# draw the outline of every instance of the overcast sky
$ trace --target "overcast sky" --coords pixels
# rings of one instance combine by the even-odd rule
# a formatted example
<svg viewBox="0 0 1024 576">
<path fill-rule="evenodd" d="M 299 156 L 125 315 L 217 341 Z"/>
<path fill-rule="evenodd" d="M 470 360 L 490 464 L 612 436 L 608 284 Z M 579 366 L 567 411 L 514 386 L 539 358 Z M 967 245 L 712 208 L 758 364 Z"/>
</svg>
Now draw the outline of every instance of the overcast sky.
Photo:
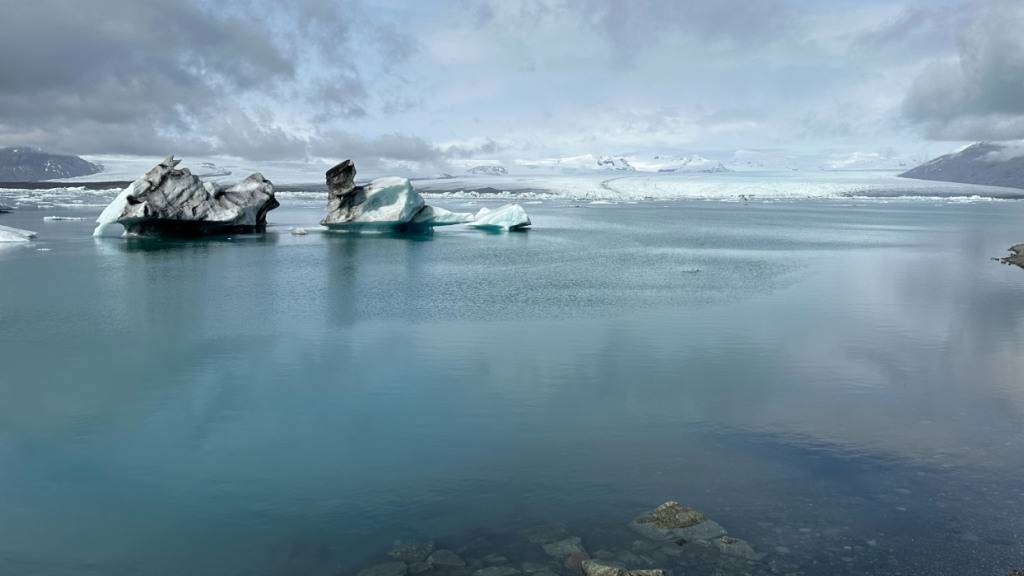
<svg viewBox="0 0 1024 576">
<path fill-rule="evenodd" d="M 742 149 L 907 153 L 941 152 L 971 140 L 1024 138 L 1024 0 L 757 0 L 446 0 L 292 0 L 286 3 L 267 0 L 0 0 L 0 145 L 30 145 L 78 154 L 229 155 L 254 160 L 298 160 L 322 157 L 433 165 L 468 158 L 539 158 L 580 154 L 727 152 Z"/>
</svg>

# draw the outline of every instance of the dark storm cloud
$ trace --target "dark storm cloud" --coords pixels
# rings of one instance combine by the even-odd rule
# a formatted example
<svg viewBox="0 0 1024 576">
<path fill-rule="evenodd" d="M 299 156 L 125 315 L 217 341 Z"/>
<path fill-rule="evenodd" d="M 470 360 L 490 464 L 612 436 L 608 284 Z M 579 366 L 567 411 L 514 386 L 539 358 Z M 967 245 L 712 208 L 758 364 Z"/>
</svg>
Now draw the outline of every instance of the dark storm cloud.
<svg viewBox="0 0 1024 576">
<path fill-rule="evenodd" d="M 915 80 L 904 102 L 904 112 L 908 119 L 922 127 L 929 138 L 949 140 L 1010 139 L 1024 138 L 1024 4 L 1016 0 L 990 0 L 973 5 L 972 21 L 962 32 L 959 41 L 959 53 L 955 59 L 931 62 Z"/>
<path fill-rule="evenodd" d="M 274 103 L 299 97 L 300 92 L 316 100 L 308 109 L 333 116 L 359 115 L 367 92 L 346 51 L 352 43 L 346 18 L 348 3 L 306 0 L 273 9 L 276 4 L 257 0 L 210 4 L 196 0 L 146 1 L 0 0 L 2 19 L 0 74 L 0 144 L 31 144 L 74 153 L 187 154 L 222 153 L 259 156 L 282 153 L 294 158 L 305 155 L 303 139 L 288 133 L 276 123 L 275 116 L 256 112 L 241 103 L 253 97 Z M 311 93 L 301 87 L 297 63 L 312 56 L 323 61 L 322 72 L 344 81 Z"/>
</svg>

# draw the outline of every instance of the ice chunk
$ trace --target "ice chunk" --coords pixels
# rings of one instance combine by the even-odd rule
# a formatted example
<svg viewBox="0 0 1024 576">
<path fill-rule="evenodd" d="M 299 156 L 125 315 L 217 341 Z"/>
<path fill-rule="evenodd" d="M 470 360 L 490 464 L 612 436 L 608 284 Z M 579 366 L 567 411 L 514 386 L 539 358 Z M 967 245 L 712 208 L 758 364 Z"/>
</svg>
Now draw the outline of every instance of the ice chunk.
<svg viewBox="0 0 1024 576">
<path fill-rule="evenodd" d="M 234 186 L 222 187 L 209 182 L 203 182 L 188 170 L 176 168 L 180 160 L 168 157 L 124 190 L 99 216 L 94 236 L 107 235 L 113 224 L 120 224 L 131 234 L 163 234 L 188 235 L 233 232 L 264 231 L 266 224 L 266 214 L 279 205 L 274 196 L 273 185 L 260 174 L 254 174 Z"/>
<path fill-rule="evenodd" d="M 425 205 L 423 198 L 416 192 L 407 178 L 393 177 L 380 178 L 372 181 L 367 186 L 354 186 L 353 181 L 355 173 L 354 166 L 349 162 L 350 172 L 346 172 L 345 162 L 328 172 L 329 198 L 327 214 L 321 223 L 331 228 L 337 228 L 367 226 L 391 226 L 408 224 Z M 334 171 L 343 171 L 341 175 Z"/>
<path fill-rule="evenodd" d="M 354 182 L 356 170 L 352 160 L 347 160 L 330 169 L 326 175 L 329 192 L 327 213 L 321 224 L 333 229 L 368 227 L 389 227 L 393 228 L 441 226 L 471 222 L 474 217 L 469 213 L 457 213 L 427 205 L 408 179 L 396 177 L 379 178 L 364 186 L 356 186 Z"/>
<path fill-rule="evenodd" d="M 482 229 L 505 230 L 513 230 L 522 229 L 530 226 L 531 222 L 524 208 L 518 204 L 507 204 L 493 210 L 483 208 L 478 212 L 474 220 L 468 224 L 473 227 Z"/>
<path fill-rule="evenodd" d="M 440 226 L 445 226 L 472 222 L 474 219 L 474 214 L 466 212 L 454 212 L 441 208 L 430 206 L 424 206 L 416 215 L 412 221 L 412 225 L 433 227 Z"/>
<path fill-rule="evenodd" d="M 124 211 L 128 203 L 127 199 L 134 193 L 136 181 L 131 184 L 119 193 L 111 203 L 101 212 L 96 221 L 97 225 L 93 232 L 93 237 L 114 236 L 121 236 L 124 232 L 124 227 L 120 225 L 117 221 L 120 216 Z"/>
<path fill-rule="evenodd" d="M 25 242 L 33 239 L 38 235 L 34 232 L 10 227 L 0 225 L 0 242 Z"/>
</svg>

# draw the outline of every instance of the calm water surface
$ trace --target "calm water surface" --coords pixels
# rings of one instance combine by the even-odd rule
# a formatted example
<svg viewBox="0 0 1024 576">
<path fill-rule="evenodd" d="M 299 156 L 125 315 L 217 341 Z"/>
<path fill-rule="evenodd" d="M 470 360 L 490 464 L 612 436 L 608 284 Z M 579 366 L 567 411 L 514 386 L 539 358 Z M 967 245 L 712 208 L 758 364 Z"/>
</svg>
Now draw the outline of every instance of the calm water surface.
<svg viewBox="0 0 1024 576">
<path fill-rule="evenodd" d="M 455 228 L 417 237 L 287 234 L 288 226 L 315 222 L 323 207 L 290 202 L 270 215 L 276 226 L 265 236 L 182 242 L 93 240 L 90 222 L 42 222 L 53 213 L 93 217 L 97 210 L 30 209 L 0 216 L 0 223 L 41 232 L 32 246 L 0 247 L 0 573 L 25 575 L 330 574 L 353 572 L 381 558 L 396 539 L 430 539 L 471 559 L 493 550 L 518 561 L 538 552 L 514 544 L 520 529 L 545 522 L 563 522 L 592 551 L 629 549 L 634 538 L 622 526 L 640 512 L 672 498 L 699 508 L 765 555 L 748 573 L 857 574 L 1004 574 L 1024 564 L 1024 273 L 989 260 L 1024 239 L 1024 203 L 863 202 L 809 201 L 768 204 L 682 202 L 580 207 L 554 202 L 528 206 L 536 228 L 528 233 L 493 235 Z M 667 563 L 677 576 L 711 570 Z"/>
</svg>

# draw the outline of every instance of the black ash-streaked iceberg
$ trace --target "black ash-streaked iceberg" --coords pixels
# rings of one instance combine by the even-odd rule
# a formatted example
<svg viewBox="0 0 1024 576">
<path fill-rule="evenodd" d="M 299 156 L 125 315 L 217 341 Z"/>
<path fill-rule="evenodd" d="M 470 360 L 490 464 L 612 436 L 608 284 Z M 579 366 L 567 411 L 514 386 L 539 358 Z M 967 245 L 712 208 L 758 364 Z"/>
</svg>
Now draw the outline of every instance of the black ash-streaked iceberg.
<svg viewBox="0 0 1024 576">
<path fill-rule="evenodd" d="M 0 243 L 21 242 L 26 242 L 34 239 L 37 235 L 36 233 L 31 231 L 0 225 Z"/>
<path fill-rule="evenodd" d="M 481 229 L 492 230 L 520 230 L 531 226 L 531 221 L 525 209 L 520 204 L 507 204 L 495 209 L 481 208 L 469 226 Z"/>
<path fill-rule="evenodd" d="M 333 230 L 343 230 L 368 228 L 388 229 L 429 228 L 470 222 L 474 219 L 471 213 L 457 213 L 429 206 L 407 178 L 395 177 L 378 178 L 363 186 L 355 184 L 356 169 L 352 160 L 346 160 L 327 171 L 328 199 L 327 213 L 321 224 Z"/>
<path fill-rule="evenodd" d="M 99 216 L 94 236 L 120 235 L 122 226 L 126 235 L 158 235 L 191 236 L 214 234 L 260 232 L 265 230 L 267 213 L 278 206 L 272 183 L 257 172 L 236 185 L 226 187 L 203 181 L 188 170 L 176 168 L 180 161 L 169 156 L 126 188 Z"/>
</svg>

